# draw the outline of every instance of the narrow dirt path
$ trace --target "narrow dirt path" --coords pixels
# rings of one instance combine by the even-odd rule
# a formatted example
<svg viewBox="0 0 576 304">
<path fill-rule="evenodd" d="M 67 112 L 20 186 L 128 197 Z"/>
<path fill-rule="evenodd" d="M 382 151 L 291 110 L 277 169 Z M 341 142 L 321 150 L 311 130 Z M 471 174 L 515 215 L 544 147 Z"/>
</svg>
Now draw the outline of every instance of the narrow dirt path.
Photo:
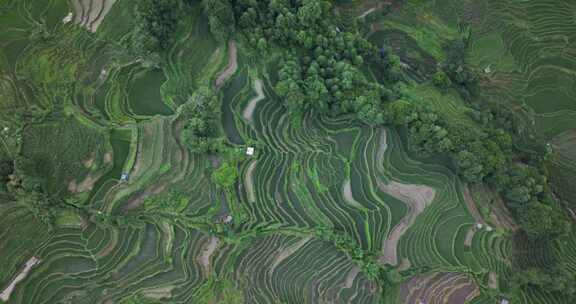
<svg viewBox="0 0 576 304">
<path fill-rule="evenodd" d="M 369 14 L 376 10 L 376 7 L 373 7 L 365 11 L 360 15 L 359 14 L 358 18 L 363 18 L 367 16 Z"/>
<path fill-rule="evenodd" d="M 377 167 L 380 171 L 384 171 L 384 157 L 388 147 L 387 140 L 387 133 L 386 129 L 382 129 L 381 134 L 379 146 L 376 157 Z"/>
<path fill-rule="evenodd" d="M 229 52 L 229 56 L 228 65 L 225 70 L 220 73 L 216 80 L 216 89 L 219 90 L 226 81 L 227 80 L 236 72 L 238 66 L 237 61 L 237 51 L 236 42 L 231 40 L 228 44 Z"/>
<path fill-rule="evenodd" d="M 35 265 L 39 264 L 41 260 L 35 257 L 31 257 L 26 263 L 24 268 L 11 282 L 0 294 L 0 299 L 6 303 L 9 299 L 11 294 L 14 290 L 17 284 L 26 278 L 26 277 L 31 270 Z"/>
<path fill-rule="evenodd" d="M 379 259 L 380 263 L 385 264 L 398 265 L 397 250 L 397 245 L 400 239 L 410 226 L 413 225 L 417 216 L 424 211 L 425 207 L 433 201 L 435 196 L 435 189 L 428 186 L 423 185 L 405 184 L 393 181 L 387 184 L 386 184 L 378 180 L 378 186 L 380 190 L 407 204 L 409 211 L 405 216 L 392 230 L 388 238 L 384 241 L 383 248 L 383 254 Z"/>
<path fill-rule="evenodd" d="M 479 212 L 477 208 L 477 205 L 473 198 L 471 194 L 468 186 L 464 186 L 463 189 L 463 195 L 466 205 L 467 208 L 472 217 L 475 219 L 476 223 L 486 224 L 483 218 Z"/>
<path fill-rule="evenodd" d="M 387 0 L 383 1 L 381 1 L 374 6 L 370 7 L 368 7 L 356 18 L 360 19 L 365 17 L 375 11 L 378 10 L 382 9 L 384 6 L 385 5 L 391 5 L 391 1 Z"/>
<path fill-rule="evenodd" d="M 297 243 L 282 250 L 280 252 L 276 257 L 273 263 L 269 269 L 268 271 L 270 275 L 271 274 L 272 274 L 277 266 L 283 261 L 295 253 L 300 249 L 313 238 L 309 236 L 305 238 L 297 242 Z"/>
<path fill-rule="evenodd" d="M 258 94 L 257 95 L 249 101 L 246 107 L 243 112 L 243 116 L 247 121 L 252 122 L 253 122 L 253 113 L 256 107 L 257 103 L 265 98 L 265 96 L 263 92 L 263 85 L 261 80 L 259 79 L 255 79 L 253 86 L 254 91 Z"/>
<path fill-rule="evenodd" d="M 495 201 L 492 209 L 491 218 L 498 226 L 509 230 L 514 231 L 518 230 L 518 225 L 516 225 L 502 199 L 498 194 L 496 194 Z"/>
</svg>

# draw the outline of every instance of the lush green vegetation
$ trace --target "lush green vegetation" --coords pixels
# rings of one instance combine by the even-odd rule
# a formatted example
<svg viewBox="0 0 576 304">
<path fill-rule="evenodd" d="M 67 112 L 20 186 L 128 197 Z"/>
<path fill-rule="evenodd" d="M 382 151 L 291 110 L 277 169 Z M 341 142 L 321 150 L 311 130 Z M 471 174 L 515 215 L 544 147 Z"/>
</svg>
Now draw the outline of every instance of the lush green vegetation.
<svg viewBox="0 0 576 304">
<path fill-rule="evenodd" d="M 576 239 L 572 233 L 576 170 L 574 98 L 574 27 L 572 3 L 555 0 L 530 1 L 496 0 L 478 1 L 178 0 L 149 1 L 75 0 L 10 0 L 0 3 L 0 188 L 0 293 L 35 258 L 40 259 L 10 293 L 9 303 L 417 303 L 421 301 L 456 303 L 499 303 L 504 297 L 514 303 L 573 303 L 576 299 Z"/>
</svg>

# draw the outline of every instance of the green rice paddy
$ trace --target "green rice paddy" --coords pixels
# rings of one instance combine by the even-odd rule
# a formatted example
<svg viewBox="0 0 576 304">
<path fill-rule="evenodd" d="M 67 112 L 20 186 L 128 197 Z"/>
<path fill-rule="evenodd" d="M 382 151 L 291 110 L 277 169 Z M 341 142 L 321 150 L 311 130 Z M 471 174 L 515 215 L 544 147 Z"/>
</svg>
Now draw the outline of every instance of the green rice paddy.
<svg viewBox="0 0 576 304">
<path fill-rule="evenodd" d="M 10 284 L 32 256 L 41 260 L 14 289 L 6 303 L 416 303 L 416 294 L 442 295 L 459 303 L 497 303 L 516 294 L 511 290 L 513 242 L 511 229 L 489 215 L 478 219 L 466 203 L 463 183 L 446 162 L 416 158 L 408 153 L 401 134 L 392 129 L 350 122 L 350 117 L 322 117 L 308 112 L 297 126 L 273 89 L 276 71 L 269 65 L 246 61 L 240 41 L 238 68 L 218 92 L 220 133 L 227 140 L 228 153 L 192 154 L 181 138 L 185 122 L 181 108 L 199 88 L 214 87 L 215 78 L 228 65 L 228 45 L 213 38 L 199 5 L 178 30 L 175 46 L 166 53 L 162 67 L 151 67 L 137 60 L 122 46 L 132 27 L 133 8 L 129 1 L 116 1 L 94 34 L 74 23 L 61 21 L 74 7 L 66 0 L 0 1 L 0 155 L 18 153 L 37 161 L 36 173 L 47 177 L 48 194 L 66 197 L 52 225 L 41 220 L 38 211 L 0 197 L 0 291 Z M 435 73 L 437 63 L 446 59 L 442 44 L 461 35 L 457 23 L 466 19 L 473 34 L 467 60 L 478 69 L 492 68 L 481 84 L 486 97 L 508 106 L 526 105 L 540 137 L 550 140 L 563 156 L 553 169 L 570 173 L 558 179 L 567 186 L 576 176 L 576 168 L 564 171 L 575 158 L 576 142 L 568 131 L 576 128 L 576 65 L 575 61 L 576 5 L 569 1 L 546 0 L 426 1 L 408 0 L 384 17 L 379 13 L 372 26 L 371 41 L 394 48 L 417 81 Z M 476 127 L 468 114 L 470 109 L 456 92 L 441 92 L 429 83 L 414 81 L 402 90 L 416 101 L 427 102 L 434 110 L 468 128 Z M 391 183 L 433 190 L 435 194 L 393 245 L 387 241 L 416 209 L 414 187 L 409 194 L 382 190 Z M 572 237 L 552 252 L 533 252 L 534 262 L 547 264 L 547 256 L 562 257 L 570 271 L 576 271 L 576 238 Z M 232 158 L 239 174 L 232 187 L 224 188 L 214 183 L 213 171 Z M 571 303 L 566 299 L 548 293 L 521 292 L 517 303 Z M 250 120 L 242 115 L 247 104 L 256 94 L 252 84 L 261 79 L 265 97 L 257 103 Z M 90 10 L 102 7 L 108 0 L 78 0 Z M 18 140 L 2 130 L 4 123 L 22 131 Z M 373 276 L 363 263 L 369 261 L 377 265 L 383 276 Z M 397 253 L 397 263 L 384 262 L 385 250 Z M 337 238 L 361 252 L 363 259 L 357 258 Z M 246 155 L 246 148 L 255 147 L 255 155 Z M 490 211 L 491 204 L 477 204 Z"/>
</svg>

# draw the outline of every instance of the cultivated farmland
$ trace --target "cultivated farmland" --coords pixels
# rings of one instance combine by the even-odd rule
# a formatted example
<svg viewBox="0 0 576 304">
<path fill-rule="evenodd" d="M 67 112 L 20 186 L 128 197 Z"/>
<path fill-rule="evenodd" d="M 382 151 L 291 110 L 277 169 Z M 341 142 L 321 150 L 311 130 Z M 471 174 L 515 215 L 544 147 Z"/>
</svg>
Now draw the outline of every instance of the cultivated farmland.
<svg viewBox="0 0 576 304">
<path fill-rule="evenodd" d="M 357 1 L 297 3 L 292 22 L 281 19 L 290 14 L 281 5 L 222 1 L 10 0 L 0 3 L 0 303 L 439 303 L 498 303 L 507 298 L 519 303 L 574 303 L 569 281 L 557 289 L 527 288 L 514 274 L 520 270 L 553 268 L 568 277 L 576 273 L 576 237 L 563 234 L 554 242 L 542 242 L 528 233 L 529 227 L 509 205 L 509 193 L 482 179 L 472 183 L 448 150 L 419 147 L 414 134 L 425 128 L 411 122 L 439 122 L 431 138 L 452 127 L 482 138 L 514 136 L 504 152 L 517 153 L 506 160 L 536 167 L 533 154 L 542 153 L 538 169 L 552 175 L 538 198 L 549 192 L 556 200 L 549 203 L 569 218 L 576 205 L 572 182 L 576 176 L 575 21 L 576 6 L 568 1 L 549 0 L 535 1 Z M 321 52 L 333 43 L 288 30 L 313 19 L 301 6 L 320 11 L 328 7 L 335 18 L 321 23 L 350 53 L 327 58 Z M 453 55 L 447 45 L 464 37 L 468 44 L 461 53 L 467 68 L 479 73 L 472 87 L 440 79 Z M 269 21 L 289 24 L 285 37 L 265 28 L 243 29 L 257 14 L 251 4 L 283 16 Z M 499 118 L 482 119 L 478 100 L 512 111 L 513 126 L 498 125 L 498 132 L 489 133 L 486 126 Z M 306 91 L 346 101 L 314 105 L 298 112 L 287 100 L 301 102 L 309 95 L 289 95 L 304 82 Z M 360 109 L 364 91 L 377 92 L 379 108 L 374 122 Z M 140 22 L 169 22 L 173 12 L 178 17 L 171 30 L 143 34 Z M 402 102 L 427 111 L 395 119 L 391 105 Z M 251 39 L 253 33 L 285 41 L 296 40 L 310 47 L 290 49 L 270 39 Z M 366 38 L 365 54 L 356 53 L 355 35 Z M 285 82 L 288 77 L 318 73 L 300 83 Z M 318 72 L 288 70 L 295 62 Z M 235 27 L 235 32 L 221 35 L 226 27 Z M 350 79 L 338 83 L 339 73 Z M 328 78 L 326 88 L 318 75 Z"/>
</svg>

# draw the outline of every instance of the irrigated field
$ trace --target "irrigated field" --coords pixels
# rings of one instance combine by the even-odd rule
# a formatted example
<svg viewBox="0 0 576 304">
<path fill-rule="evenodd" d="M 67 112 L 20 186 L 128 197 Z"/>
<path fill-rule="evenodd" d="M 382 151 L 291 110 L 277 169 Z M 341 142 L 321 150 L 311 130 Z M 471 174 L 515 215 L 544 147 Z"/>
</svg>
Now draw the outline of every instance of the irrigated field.
<svg viewBox="0 0 576 304">
<path fill-rule="evenodd" d="M 574 165 L 576 146 L 574 139 L 576 124 L 576 27 L 574 20 L 575 2 L 547 0 L 539 1 L 427 1 L 409 0 L 390 3 L 367 16 L 371 40 L 379 46 L 389 47 L 399 55 L 402 68 L 418 82 L 403 89 L 416 100 L 424 100 L 447 119 L 467 128 L 476 128 L 471 118 L 472 107 L 465 104 L 453 89 L 442 92 L 428 81 L 441 66 L 450 62 L 448 46 L 455 41 L 464 39 L 468 44 L 465 50 L 465 63 L 478 72 L 479 97 L 474 108 L 481 110 L 488 104 L 497 104 L 496 108 L 509 108 L 515 115 L 520 131 L 518 136 L 528 142 L 538 142 L 549 149 L 548 168 L 554 190 L 565 205 L 574 210 L 574 188 L 568 185 L 576 179 L 576 171 Z M 543 248 L 539 250 L 531 247 L 533 243 L 522 249 L 512 242 L 492 239 L 475 228 L 452 226 L 452 230 L 460 231 L 455 238 L 486 248 L 493 254 L 492 261 L 483 261 L 497 268 L 506 276 L 511 271 L 502 257 L 514 252 L 523 259 L 539 261 L 541 267 L 548 267 L 552 260 L 565 260 L 568 265 L 572 264 L 573 254 L 566 257 Z M 484 190 L 472 189 L 472 195 L 480 206 L 480 215 L 512 228 L 506 216 L 496 208 L 490 214 L 489 207 L 496 199 L 483 196 Z M 527 303 L 572 303 L 570 299 L 542 293 L 535 289 L 531 291 L 522 291 L 519 301 Z M 502 290 L 508 282 L 500 275 L 496 279 L 493 272 L 482 275 L 489 285 Z M 443 212 L 439 217 L 445 227 L 450 226 L 450 220 L 443 217 L 450 213 Z M 464 250 L 464 257 L 476 256 L 477 250 Z M 529 263 L 518 263 L 516 270 L 535 265 Z M 432 238 L 427 236 L 419 238 L 427 242 Z M 378 10 L 388 12 L 383 16 Z M 481 296 L 477 303 L 484 303 Z M 568 246 L 560 251 L 568 252 Z M 428 254 L 422 258 L 430 259 Z M 484 258 L 474 257 L 479 261 Z"/>
<path fill-rule="evenodd" d="M 273 68 L 249 60 L 239 42 L 219 42 L 210 35 L 208 22 L 199 5 L 177 30 L 176 40 L 159 68 L 136 59 L 123 45 L 132 27 L 133 8 L 129 1 L 99 0 L 13 0 L 0 4 L 0 156 L 22 154 L 27 176 L 50 176 L 42 184 L 50 196 L 63 197 L 57 212 L 49 213 L 39 197 L 31 204 L 13 202 L 0 194 L 0 302 L 22 303 L 495 303 L 511 293 L 512 252 L 516 250 L 509 226 L 491 205 L 490 193 L 473 188 L 472 194 L 444 160 L 420 160 L 408 153 L 401 134 L 390 128 L 368 126 L 347 116 L 332 118 L 307 113 L 297 125 L 274 90 Z M 538 135 L 549 138 L 576 126 L 574 40 L 574 17 L 561 15 L 576 8 L 567 1 L 564 8 L 546 4 L 553 1 L 505 1 L 466 2 L 461 14 L 471 20 L 474 40 L 470 60 L 479 67 L 491 66 L 493 71 L 482 84 L 488 93 L 529 112 L 539 127 Z M 406 7 L 394 6 L 393 17 L 375 21 L 371 41 L 394 46 L 416 80 L 434 74 L 436 63 L 445 59 L 442 43 L 459 36 L 454 17 L 432 12 L 420 16 L 421 1 L 407 1 Z M 226 138 L 227 153 L 191 153 L 182 135 L 187 122 L 183 112 L 195 92 L 208 88 L 219 95 L 219 128 L 214 132 Z M 434 109 L 470 128 L 476 126 L 467 116 L 468 107 L 456 92 L 441 93 L 428 83 L 413 83 L 403 89 L 417 100 L 426 98 Z M 535 263 L 546 263 L 545 255 L 566 256 L 566 266 L 576 272 L 575 237 L 564 246 L 542 254 L 534 253 Z M 238 167 L 238 177 L 229 188 L 215 182 L 214 172 L 229 162 Z M 552 143 L 565 155 L 564 161 L 575 159 L 573 135 L 565 133 Z M 522 303 L 569 303 L 549 295 L 523 293 Z M 564 48 L 544 49 L 545 40 L 566 41 Z M 367 1 L 367 14 L 379 14 L 385 3 L 370 10 L 372 1 Z M 248 147 L 254 148 L 254 155 L 245 155 Z M 21 137 L 10 136 L 17 128 Z"/>
</svg>

